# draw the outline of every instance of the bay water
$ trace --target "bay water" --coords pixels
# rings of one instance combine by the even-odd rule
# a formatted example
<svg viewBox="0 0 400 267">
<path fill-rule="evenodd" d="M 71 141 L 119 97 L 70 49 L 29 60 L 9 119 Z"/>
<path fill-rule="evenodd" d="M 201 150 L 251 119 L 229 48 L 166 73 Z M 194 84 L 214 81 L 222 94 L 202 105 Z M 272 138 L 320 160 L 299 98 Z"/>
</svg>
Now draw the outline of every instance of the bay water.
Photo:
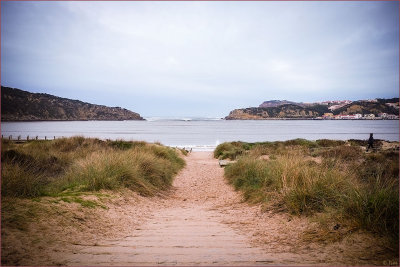
<svg viewBox="0 0 400 267">
<path fill-rule="evenodd" d="M 27 137 L 43 139 L 46 137 L 50 139 L 62 137 L 81 136 L 115 140 L 119 139 L 126 140 L 134 140 L 152 142 L 159 142 L 167 146 L 191 148 L 198 151 L 211 151 L 220 143 L 228 141 L 243 141 L 250 142 L 273 141 L 283 141 L 298 138 L 302 138 L 310 140 L 327 139 L 347 140 L 352 139 L 368 139 L 370 133 L 374 133 L 374 138 L 392 141 L 399 141 L 399 120 L 261 120 L 230 120 L 195 118 L 147 118 L 147 121 L 51 121 L 29 122 L 1 122 L 1 132 L 5 139 L 11 136 L 14 140 L 20 135 L 22 140 Z"/>
</svg>

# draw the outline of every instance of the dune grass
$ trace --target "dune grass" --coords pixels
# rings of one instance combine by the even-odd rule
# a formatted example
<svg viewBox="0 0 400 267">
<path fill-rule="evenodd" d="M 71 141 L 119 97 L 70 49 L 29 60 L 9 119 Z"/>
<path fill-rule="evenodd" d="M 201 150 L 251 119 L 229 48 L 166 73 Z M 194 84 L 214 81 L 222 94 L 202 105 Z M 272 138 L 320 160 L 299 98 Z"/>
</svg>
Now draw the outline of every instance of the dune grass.
<svg viewBox="0 0 400 267">
<path fill-rule="evenodd" d="M 152 195 L 171 186 L 173 176 L 185 165 L 184 161 L 174 149 L 154 144 L 148 144 L 144 142 L 104 141 L 98 139 L 79 137 L 57 139 L 53 141 L 32 141 L 22 144 L 17 144 L 2 139 L 2 196 L 11 197 L 28 198 L 61 194 L 64 190 L 75 191 L 97 191 L 103 189 L 114 190 L 120 188 L 128 188 L 143 195 Z"/>
<path fill-rule="evenodd" d="M 349 176 L 337 170 L 337 164 L 324 165 L 320 166 L 312 161 L 304 160 L 300 152 L 276 156 L 274 160 L 267 161 L 250 156 L 239 158 L 236 164 L 233 164 L 225 168 L 225 175 L 230 182 L 238 189 L 244 191 L 245 198 L 251 201 L 275 201 L 274 205 L 283 206 L 290 212 L 296 214 L 309 214 L 322 211 L 327 206 L 337 205 L 340 198 L 340 193 L 345 193 L 350 185 L 351 181 Z"/>
<path fill-rule="evenodd" d="M 242 191 L 245 200 L 254 203 L 262 203 L 265 207 L 304 216 L 314 216 L 320 214 L 328 214 L 341 225 L 346 225 L 352 229 L 357 228 L 366 230 L 379 235 L 383 235 L 389 238 L 394 249 L 398 248 L 399 214 L 399 156 L 398 152 L 381 151 L 365 154 L 361 147 L 355 145 L 356 141 L 352 140 L 351 145 L 341 141 L 327 140 L 307 141 L 300 139 L 283 142 L 269 142 L 249 144 L 241 143 L 239 148 L 236 144 L 225 143 L 217 147 L 214 157 L 223 157 L 227 153 L 238 162 L 225 167 L 225 177 L 236 189 Z M 269 159 L 265 160 L 261 155 L 269 155 Z M 314 157 L 320 157 L 320 162 L 315 161 Z"/>
</svg>

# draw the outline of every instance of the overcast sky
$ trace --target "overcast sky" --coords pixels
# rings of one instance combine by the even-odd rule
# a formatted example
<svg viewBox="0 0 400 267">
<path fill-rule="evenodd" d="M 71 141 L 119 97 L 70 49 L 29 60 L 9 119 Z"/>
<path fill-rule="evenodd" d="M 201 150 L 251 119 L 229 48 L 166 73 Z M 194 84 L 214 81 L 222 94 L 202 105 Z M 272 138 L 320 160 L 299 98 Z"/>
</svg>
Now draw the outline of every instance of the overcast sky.
<svg viewBox="0 0 400 267">
<path fill-rule="evenodd" d="M 33 92 L 42 92 L 92 103 L 124 107 L 146 116 L 226 116 L 232 109 L 259 105 L 262 101 L 275 99 L 308 102 L 341 99 L 391 98 L 399 96 L 399 2 L 292 2 L 283 2 L 1 2 L 1 84 L 7 86 L 14 87 Z"/>
</svg>

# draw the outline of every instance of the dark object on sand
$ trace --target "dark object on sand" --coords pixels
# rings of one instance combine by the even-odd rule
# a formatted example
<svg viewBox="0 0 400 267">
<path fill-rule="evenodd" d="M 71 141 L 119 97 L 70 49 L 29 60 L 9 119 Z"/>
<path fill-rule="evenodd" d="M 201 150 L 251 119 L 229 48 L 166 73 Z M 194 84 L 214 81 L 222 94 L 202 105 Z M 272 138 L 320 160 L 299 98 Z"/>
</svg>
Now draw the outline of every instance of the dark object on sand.
<svg viewBox="0 0 400 267">
<path fill-rule="evenodd" d="M 373 141 L 374 143 L 373 133 L 370 133 L 370 136 L 368 140 L 368 144 L 367 151 L 371 148 L 373 148 Z"/>
</svg>

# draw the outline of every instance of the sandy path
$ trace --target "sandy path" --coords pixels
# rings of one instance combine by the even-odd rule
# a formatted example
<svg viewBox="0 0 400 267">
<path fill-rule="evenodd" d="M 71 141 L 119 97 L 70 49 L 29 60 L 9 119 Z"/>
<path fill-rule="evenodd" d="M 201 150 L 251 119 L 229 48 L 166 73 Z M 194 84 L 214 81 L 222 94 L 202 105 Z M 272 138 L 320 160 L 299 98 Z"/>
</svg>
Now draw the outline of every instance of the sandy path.
<svg viewBox="0 0 400 267">
<path fill-rule="evenodd" d="M 219 168 L 217 160 L 211 158 L 211 153 L 196 152 L 187 157 L 187 167 L 175 178 L 173 191 L 170 196 L 162 201 L 147 221 L 137 228 L 132 230 L 131 234 L 122 239 L 104 240 L 98 242 L 95 246 L 91 245 L 87 246 L 76 245 L 77 251 L 73 254 L 64 256 L 63 262 L 68 265 L 219 265 L 258 265 L 269 264 L 276 262 L 260 248 L 251 245 L 249 237 L 241 234 L 224 222 L 225 216 L 217 208 L 218 206 L 240 202 L 240 196 L 232 190 L 230 186 L 226 185 L 223 178 L 223 169 Z"/>
<path fill-rule="evenodd" d="M 218 167 L 218 161 L 212 158 L 212 152 L 195 152 L 186 157 L 187 165 L 174 180 L 173 188 L 167 196 L 152 198 L 128 198 L 123 201 L 119 200 L 100 216 L 108 222 L 95 231 L 103 231 L 104 235 L 96 234 L 97 238 L 84 240 L 82 235 L 78 235 L 62 249 L 58 246 L 50 255 L 54 264 L 71 265 L 212 265 L 349 265 L 381 264 L 384 258 L 384 248 L 380 247 L 367 235 L 354 235 L 339 242 L 328 244 L 303 242 L 300 234 L 311 225 L 308 219 L 289 215 L 284 213 L 262 212 L 259 206 L 252 206 L 243 202 L 240 193 L 235 192 L 226 182 L 223 176 L 223 168 Z"/>
<path fill-rule="evenodd" d="M 215 219 L 218 215 L 208 209 L 194 205 L 186 205 L 182 207 L 172 207 L 160 212 L 131 235 L 123 239 L 113 240 L 107 240 L 94 247 L 83 247 L 80 252 L 70 257 L 67 264 L 78 265 L 160 265 L 221 265 L 225 264 L 234 265 L 256 265 L 272 262 L 269 258 L 265 256 L 261 249 L 257 249 L 250 246 L 247 238 L 238 234 L 231 228 L 219 222 Z"/>
</svg>

